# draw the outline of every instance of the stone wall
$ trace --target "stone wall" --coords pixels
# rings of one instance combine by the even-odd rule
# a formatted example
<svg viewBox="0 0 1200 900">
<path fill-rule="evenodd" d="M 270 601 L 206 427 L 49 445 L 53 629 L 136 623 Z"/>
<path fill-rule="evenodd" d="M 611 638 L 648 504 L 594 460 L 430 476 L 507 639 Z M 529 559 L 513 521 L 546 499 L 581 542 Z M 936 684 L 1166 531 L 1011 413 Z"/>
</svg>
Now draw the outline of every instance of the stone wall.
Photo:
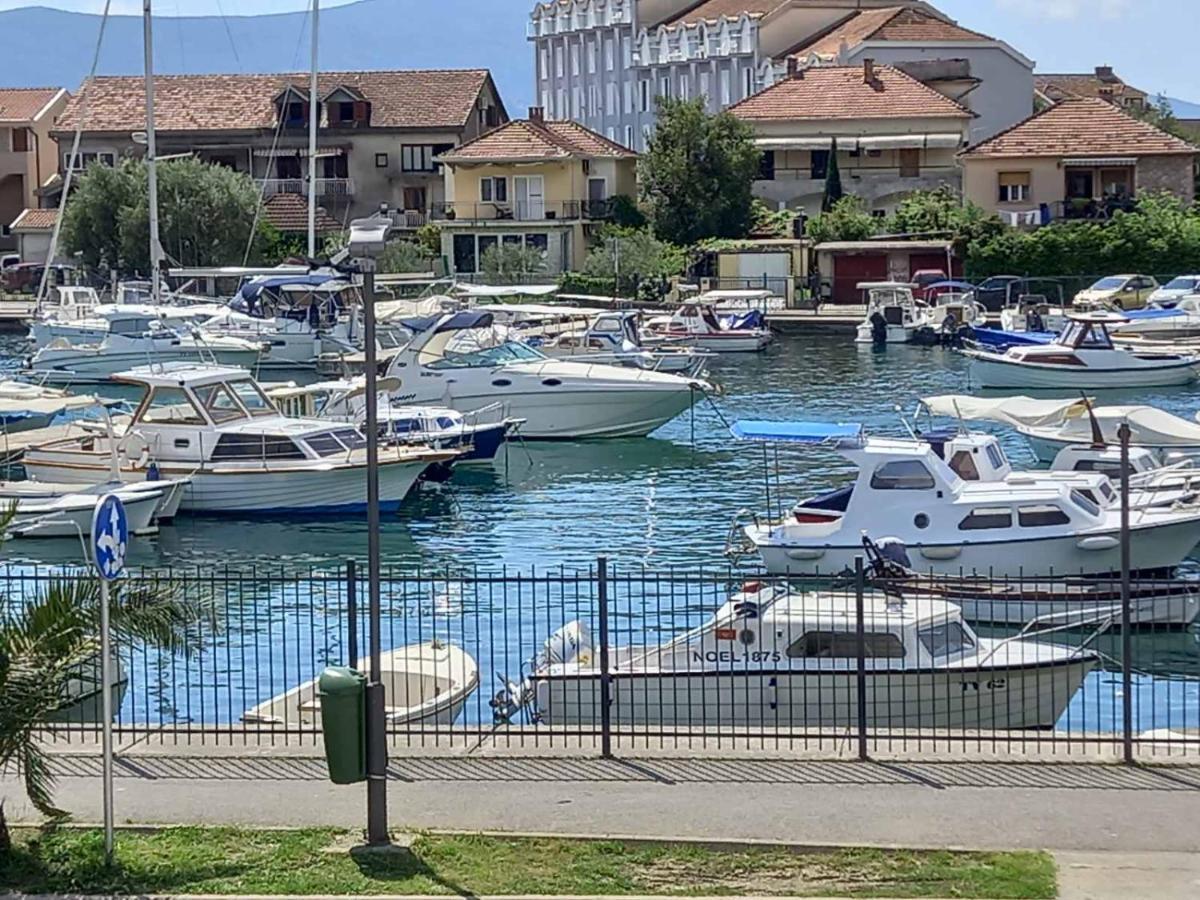
<svg viewBox="0 0 1200 900">
<path fill-rule="evenodd" d="M 1172 155 L 1143 157 L 1139 158 L 1136 171 L 1136 190 L 1140 193 L 1159 191 L 1168 191 L 1189 202 L 1195 198 L 1194 155 Z"/>
</svg>

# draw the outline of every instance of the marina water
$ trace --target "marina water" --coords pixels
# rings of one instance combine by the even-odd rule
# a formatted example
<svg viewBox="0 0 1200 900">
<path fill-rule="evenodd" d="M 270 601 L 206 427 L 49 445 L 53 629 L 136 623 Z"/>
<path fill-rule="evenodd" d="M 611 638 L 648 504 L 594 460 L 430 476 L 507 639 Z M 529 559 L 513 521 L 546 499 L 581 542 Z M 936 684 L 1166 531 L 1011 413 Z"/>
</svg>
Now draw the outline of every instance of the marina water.
<svg viewBox="0 0 1200 900">
<path fill-rule="evenodd" d="M 421 485 L 398 514 L 384 517 L 381 536 L 385 571 L 571 571 L 588 568 L 601 554 L 621 570 L 724 571 L 722 549 L 731 518 L 742 508 L 775 514 L 801 496 L 834 485 L 853 469 L 828 449 L 778 450 L 733 441 L 726 423 L 740 417 L 862 422 L 874 433 L 906 434 L 897 405 L 910 417 L 920 396 L 971 392 L 964 359 L 948 350 L 893 345 L 884 350 L 854 346 L 844 333 L 784 336 L 763 353 L 718 356 L 709 371 L 721 392 L 646 438 L 614 441 L 510 444 L 491 467 L 461 467 L 447 485 Z M 128 722 L 198 720 L 235 723 L 244 709 L 310 676 L 326 661 L 343 661 L 342 623 L 310 624 L 328 614 L 330 592 L 340 592 L 345 561 L 366 556 L 365 518 L 184 518 L 133 544 L 130 566 L 195 573 L 263 573 L 261 589 L 251 592 L 258 607 L 224 623 L 218 643 L 262 655 L 286 648 L 293 661 L 248 684 L 206 694 L 207 669 L 175 660 L 168 668 L 135 665 L 121 717 Z M 1200 647 L 1193 632 L 1135 634 L 1135 711 L 1138 729 L 1200 727 Z M 493 673 L 515 675 L 546 634 L 463 635 L 470 598 L 457 597 L 449 581 L 446 591 L 402 601 L 391 613 L 428 620 L 418 631 L 460 640 L 479 661 L 482 688 L 467 707 L 467 719 L 486 720 Z M 1109 669 L 1093 672 L 1059 724 L 1072 731 L 1120 728 L 1120 674 Z M 69 541 L 9 542 L 4 551 L 10 573 L 77 565 L 82 549 Z M 1198 407 L 1192 387 L 1100 393 L 1100 403 L 1150 403 L 1190 419 Z M 628 623 L 630 636 L 645 628 L 660 637 L 699 622 L 715 609 L 717 596 L 703 596 L 672 603 L 670 620 Z M 994 428 L 1016 468 L 1035 465 L 1022 437 L 998 426 Z M 579 612 L 539 597 L 539 626 L 552 629 Z M 415 624 L 386 624 L 397 644 L 413 639 Z M 1118 653 L 1121 641 L 1109 635 L 1100 649 Z M 7 340 L 14 369 L 21 342 Z M 305 588 L 311 572 L 331 577 Z"/>
</svg>

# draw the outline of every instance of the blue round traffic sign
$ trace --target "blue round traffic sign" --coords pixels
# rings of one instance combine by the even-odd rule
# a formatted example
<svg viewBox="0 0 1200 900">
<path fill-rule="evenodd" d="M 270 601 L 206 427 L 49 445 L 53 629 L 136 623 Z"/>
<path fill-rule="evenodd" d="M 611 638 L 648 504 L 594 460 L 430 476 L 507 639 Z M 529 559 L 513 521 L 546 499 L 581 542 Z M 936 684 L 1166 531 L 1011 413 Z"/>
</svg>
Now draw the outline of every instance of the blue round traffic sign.
<svg viewBox="0 0 1200 900">
<path fill-rule="evenodd" d="M 99 499 L 96 505 L 92 521 L 91 542 L 94 564 L 99 576 L 106 580 L 114 580 L 120 575 L 124 568 L 129 536 L 126 513 L 122 502 L 116 494 L 107 494 Z"/>
</svg>

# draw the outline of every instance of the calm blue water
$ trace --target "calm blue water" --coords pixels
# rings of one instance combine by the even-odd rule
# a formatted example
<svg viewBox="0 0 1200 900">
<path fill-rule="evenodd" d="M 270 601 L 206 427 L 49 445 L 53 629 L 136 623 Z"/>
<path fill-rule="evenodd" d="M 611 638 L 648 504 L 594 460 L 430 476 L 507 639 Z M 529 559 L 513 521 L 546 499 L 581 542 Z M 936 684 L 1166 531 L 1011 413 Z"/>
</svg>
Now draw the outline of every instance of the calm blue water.
<svg viewBox="0 0 1200 900">
<path fill-rule="evenodd" d="M 385 518 L 381 531 L 384 570 L 502 569 L 519 572 L 586 569 L 601 553 L 622 570 L 722 570 L 725 533 L 738 509 L 766 510 L 762 447 L 734 443 L 724 422 L 738 417 L 811 419 L 864 422 L 874 431 L 903 434 L 898 405 L 910 416 L 920 395 L 970 391 L 963 358 L 942 349 L 891 347 L 881 351 L 853 346 L 848 335 L 783 337 L 762 355 L 721 357 L 710 368 L 723 393 L 642 440 L 514 445 L 492 467 L 461 469 L 447 485 L 421 487 L 399 514 Z M 339 572 L 346 559 L 366 556 L 365 520 L 185 519 L 134 545 L 131 565 L 199 572 L 237 572 L 243 577 L 216 648 L 194 663 L 135 658 L 123 716 L 128 721 L 236 719 L 242 710 L 344 656 L 344 585 L 309 581 L 309 572 Z M 514 674 L 553 628 L 591 608 L 585 590 L 566 584 L 539 592 L 456 591 L 452 582 L 418 589 L 393 586 L 385 647 L 442 634 L 462 643 L 479 661 L 483 685 L 467 715 L 485 721 L 494 672 Z M 1136 685 L 1139 727 L 1200 727 L 1200 652 L 1193 634 L 1139 635 L 1135 659 L 1147 677 Z M 696 623 L 720 601 L 719 589 L 688 591 L 636 588 L 617 601 L 623 635 L 636 640 Z M 770 506 L 836 483 L 850 469 L 835 453 L 818 450 L 780 452 L 776 482 L 773 450 Z M 1110 727 L 1121 706 L 1107 673 L 1094 673 L 1060 724 L 1072 730 Z M 80 549 L 68 542 L 14 542 L 3 548 L 9 563 L 22 570 L 34 564 L 67 565 L 80 561 Z M 1149 402 L 1190 418 L 1199 404 L 1192 388 L 1166 388 L 1135 392 L 1105 392 L 1103 402 Z M 1014 466 L 1034 464 L 1019 437 L 998 428 Z M 267 581 L 267 572 L 287 581 Z"/>
</svg>

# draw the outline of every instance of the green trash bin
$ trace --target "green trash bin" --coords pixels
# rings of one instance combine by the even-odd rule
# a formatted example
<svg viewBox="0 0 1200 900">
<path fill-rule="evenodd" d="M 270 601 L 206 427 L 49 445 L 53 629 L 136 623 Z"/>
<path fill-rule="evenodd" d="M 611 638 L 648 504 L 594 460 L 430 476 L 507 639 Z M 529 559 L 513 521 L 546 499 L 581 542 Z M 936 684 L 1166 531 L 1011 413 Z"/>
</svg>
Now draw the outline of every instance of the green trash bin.
<svg viewBox="0 0 1200 900">
<path fill-rule="evenodd" d="M 333 666 L 323 669 L 318 681 L 318 691 L 327 764 L 331 781 L 336 784 L 349 784 L 366 780 L 366 711 L 365 694 L 367 679 L 365 675 L 349 667 Z"/>
</svg>

